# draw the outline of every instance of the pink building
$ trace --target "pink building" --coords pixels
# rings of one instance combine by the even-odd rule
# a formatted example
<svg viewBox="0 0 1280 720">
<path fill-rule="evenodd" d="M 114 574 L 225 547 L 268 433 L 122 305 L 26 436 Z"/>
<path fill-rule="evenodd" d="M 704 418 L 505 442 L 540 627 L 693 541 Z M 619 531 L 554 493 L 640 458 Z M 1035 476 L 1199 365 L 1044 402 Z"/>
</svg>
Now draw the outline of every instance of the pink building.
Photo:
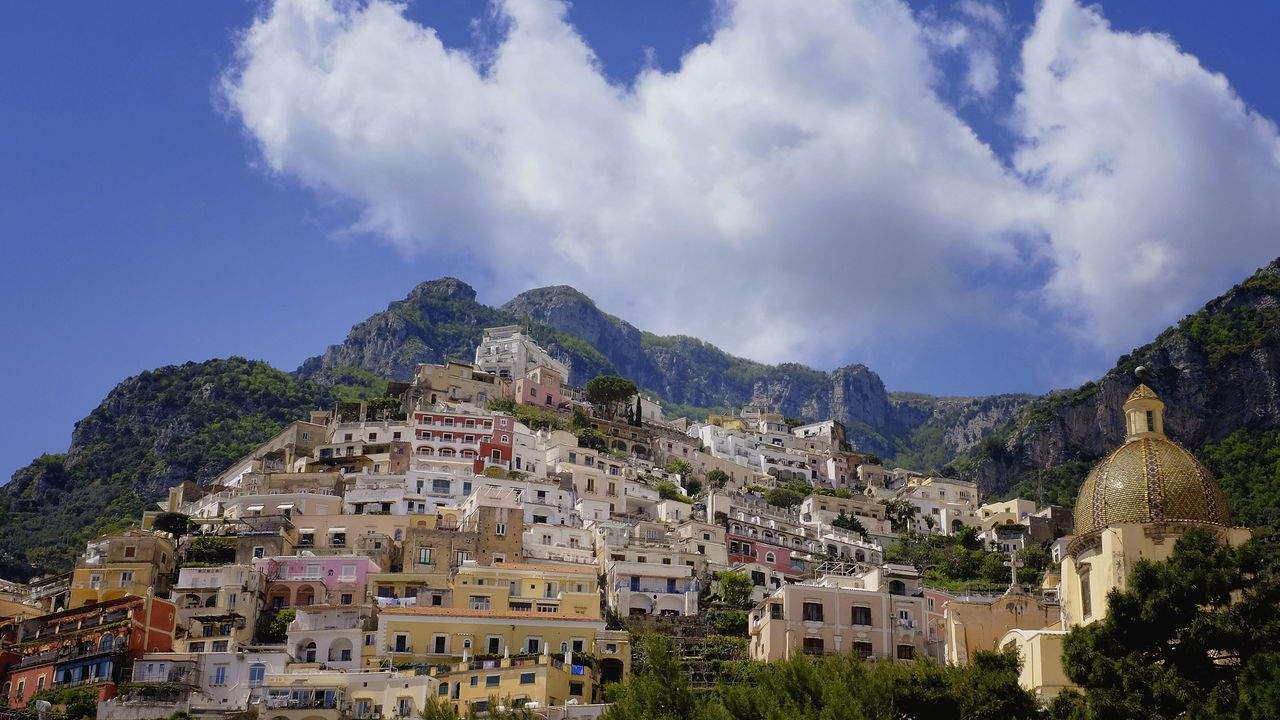
<svg viewBox="0 0 1280 720">
<path fill-rule="evenodd" d="M 348 606 L 366 604 L 366 579 L 370 573 L 378 573 L 382 569 L 371 559 L 362 555 L 337 555 L 333 556 L 280 556 L 254 559 L 254 568 L 264 573 L 268 579 L 267 602 L 269 607 L 278 608 L 303 607 L 315 605 Z"/>
<path fill-rule="evenodd" d="M 514 384 L 514 396 L 517 402 L 525 405 L 541 407 L 559 412 L 570 412 L 575 408 L 575 403 L 561 394 L 563 379 L 556 371 L 546 367 L 537 367 L 528 373 L 526 377 L 516 380 Z"/>
</svg>

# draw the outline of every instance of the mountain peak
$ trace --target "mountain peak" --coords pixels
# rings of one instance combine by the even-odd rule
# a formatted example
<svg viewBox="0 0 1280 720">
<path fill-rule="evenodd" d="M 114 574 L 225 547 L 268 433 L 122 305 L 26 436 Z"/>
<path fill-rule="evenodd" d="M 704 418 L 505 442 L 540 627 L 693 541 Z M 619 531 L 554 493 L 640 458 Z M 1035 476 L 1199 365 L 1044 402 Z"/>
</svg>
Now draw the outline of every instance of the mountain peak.
<svg viewBox="0 0 1280 720">
<path fill-rule="evenodd" d="M 504 305 L 502 309 L 508 309 L 535 306 L 585 304 L 595 308 L 595 302 L 588 296 L 570 285 L 554 285 L 529 290 L 521 293 Z"/>
<path fill-rule="evenodd" d="M 470 285 L 459 279 L 452 277 L 444 277 L 439 279 L 423 282 L 416 286 L 407 296 L 406 300 L 414 300 L 426 297 L 439 297 L 447 299 L 473 301 L 476 297 L 476 292 Z"/>
</svg>

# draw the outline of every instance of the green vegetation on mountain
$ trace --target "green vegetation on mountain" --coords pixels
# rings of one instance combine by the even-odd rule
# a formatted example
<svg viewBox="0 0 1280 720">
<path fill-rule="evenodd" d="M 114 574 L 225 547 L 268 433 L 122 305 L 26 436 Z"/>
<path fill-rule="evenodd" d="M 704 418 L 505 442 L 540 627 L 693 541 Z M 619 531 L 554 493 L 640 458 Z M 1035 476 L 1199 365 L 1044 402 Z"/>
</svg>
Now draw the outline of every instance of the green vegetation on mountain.
<svg viewBox="0 0 1280 720">
<path fill-rule="evenodd" d="M 37 574 L 67 570 L 90 538 L 128 525 L 172 486 L 188 481 L 207 482 L 295 420 L 305 419 L 311 409 L 331 407 L 338 401 L 380 392 L 386 383 L 372 382 L 365 371 L 337 372 L 333 382 L 345 376 L 357 382 L 353 385 L 304 383 L 261 362 L 232 358 L 166 367 L 142 373 L 119 384 L 98 407 L 77 424 L 70 449 L 66 455 L 45 455 L 17 473 L 0 494 L 0 574 L 9 578 L 25 578 Z"/>
<path fill-rule="evenodd" d="M 1273 523 L 1280 519 L 1280 430 L 1259 431 L 1240 429 L 1221 441 L 1210 443 L 1201 449 L 1198 455 L 1218 480 L 1227 498 L 1234 522 L 1252 526 Z"/>
<path fill-rule="evenodd" d="M 1187 336 L 1206 350 L 1211 363 L 1220 365 L 1224 360 L 1264 347 L 1274 347 L 1280 339 L 1280 306 L 1274 303 L 1275 298 L 1280 297 L 1280 275 L 1260 272 L 1236 286 L 1228 293 L 1225 311 L 1214 312 L 1207 308 L 1185 318 L 1178 324 L 1178 331 Z"/>
</svg>

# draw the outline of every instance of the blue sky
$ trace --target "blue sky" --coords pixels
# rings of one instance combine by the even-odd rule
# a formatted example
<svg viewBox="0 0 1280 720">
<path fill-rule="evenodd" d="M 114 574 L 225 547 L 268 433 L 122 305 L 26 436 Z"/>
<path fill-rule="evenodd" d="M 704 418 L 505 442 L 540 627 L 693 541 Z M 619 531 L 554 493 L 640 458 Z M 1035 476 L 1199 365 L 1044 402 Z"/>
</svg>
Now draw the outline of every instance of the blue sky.
<svg viewBox="0 0 1280 720">
<path fill-rule="evenodd" d="M 894 389 L 946 394 L 1043 391 L 1097 377 L 1112 361 L 1276 255 L 1280 153 L 1276 147 L 1279 8 L 1272 3 L 1105 2 L 1096 15 L 1065 0 L 1044 3 L 806 2 L 806 12 L 777 13 L 761 2 L 576 3 L 561 17 L 554 2 L 515 0 L 501 7 L 455 0 L 325 14 L 316 3 L 6 4 L 0 15 L 0 228 L 9 257 L 3 267 L 5 408 L 0 467 L 5 477 L 41 453 L 65 451 L 73 426 L 123 378 L 165 364 L 242 354 L 290 370 L 422 280 L 458 275 L 494 305 L 529 287 L 568 282 L 643 329 L 698 335 L 736 353 L 769 361 L 798 360 L 825 369 L 864 361 Z"/>
</svg>

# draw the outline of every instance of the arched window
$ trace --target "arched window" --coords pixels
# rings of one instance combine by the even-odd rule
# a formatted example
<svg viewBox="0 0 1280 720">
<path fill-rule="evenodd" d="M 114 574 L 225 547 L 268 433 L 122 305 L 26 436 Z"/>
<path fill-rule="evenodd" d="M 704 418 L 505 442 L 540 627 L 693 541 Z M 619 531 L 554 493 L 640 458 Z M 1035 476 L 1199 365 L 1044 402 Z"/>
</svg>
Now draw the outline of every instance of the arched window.
<svg viewBox="0 0 1280 720">
<path fill-rule="evenodd" d="M 766 552 L 766 562 L 771 563 L 776 563 L 776 557 L 773 552 Z"/>
<path fill-rule="evenodd" d="M 99 650 L 110 650 L 113 645 L 113 640 L 114 636 L 110 634 L 102 635 L 99 642 Z"/>
</svg>

